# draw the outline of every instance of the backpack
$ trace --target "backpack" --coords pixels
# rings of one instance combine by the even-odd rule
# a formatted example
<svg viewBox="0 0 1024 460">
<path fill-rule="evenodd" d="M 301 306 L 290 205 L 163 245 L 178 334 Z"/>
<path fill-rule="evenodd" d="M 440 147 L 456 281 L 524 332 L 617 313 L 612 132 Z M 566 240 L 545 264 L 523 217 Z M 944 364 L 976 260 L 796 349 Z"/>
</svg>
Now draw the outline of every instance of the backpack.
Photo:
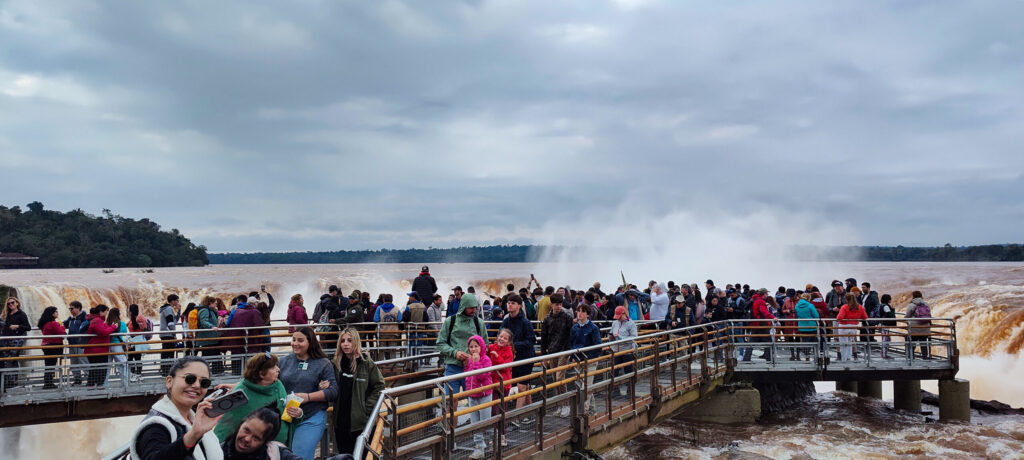
<svg viewBox="0 0 1024 460">
<path fill-rule="evenodd" d="M 925 303 L 920 304 L 916 305 L 913 311 L 914 318 L 927 318 L 931 317 L 930 307 Z"/>
<path fill-rule="evenodd" d="M 152 321 L 148 318 L 146 318 L 145 321 L 147 334 L 143 334 L 143 338 L 147 341 L 151 340 L 152 338 L 153 325 Z"/>
<path fill-rule="evenodd" d="M 454 321 L 457 316 L 448 316 L 440 329 L 443 335 L 446 327 L 447 329 L 447 334 L 446 343 L 451 347 L 451 332 L 454 326 Z M 478 334 L 481 337 L 486 337 L 487 333 L 486 329 L 480 317 L 473 315 Z"/>
<path fill-rule="evenodd" d="M 380 322 L 385 323 L 393 323 L 399 321 L 398 309 L 397 305 L 390 310 L 391 311 L 385 312 L 381 312 L 380 318 Z"/>
</svg>

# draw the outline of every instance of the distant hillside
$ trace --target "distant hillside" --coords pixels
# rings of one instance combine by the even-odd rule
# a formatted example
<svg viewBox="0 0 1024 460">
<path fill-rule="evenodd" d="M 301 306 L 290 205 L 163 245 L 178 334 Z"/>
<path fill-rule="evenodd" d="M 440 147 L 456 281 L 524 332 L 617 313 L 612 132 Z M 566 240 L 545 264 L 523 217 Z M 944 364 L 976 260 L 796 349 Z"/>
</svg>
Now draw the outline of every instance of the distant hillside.
<svg viewBox="0 0 1024 460">
<path fill-rule="evenodd" d="M 0 251 L 21 253 L 39 257 L 39 268 L 141 267 L 201 266 L 209 263 L 205 246 L 197 246 L 175 229 L 169 232 L 161 230 L 158 224 L 147 219 L 136 220 L 113 214 L 106 209 L 103 216 L 90 215 L 79 209 L 65 213 L 45 210 L 42 203 L 34 202 L 27 205 L 28 210 L 24 211 L 18 206 L 10 207 L 0 206 Z"/>
<path fill-rule="evenodd" d="M 215 253 L 208 255 L 212 264 L 308 264 L 331 263 L 428 263 L 449 262 L 472 263 L 514 263 L 535 261 L 546 249 L 555 249 L 569 260 L 584 262 L 594 261 L 595 252 L 571 247 L 551 247 L 528 245 L 501 245 L 503 246 L 465 247 L 442 249 L 412 249 L 396 250 L 392 249 L 349 251 L 258 253 Z M 976 261 L 1024 261 L 1024 245 L 1010 244 L 1006 245 L 924 247 L 840 246 L 832 247 L 790 246 L 790 253 L 795 260 L 814 261 L 928 261 L 951 262 Z M 621 248 L 608 248 L 606 253 L 628 255 L 628 250 Z"/>
</svg>

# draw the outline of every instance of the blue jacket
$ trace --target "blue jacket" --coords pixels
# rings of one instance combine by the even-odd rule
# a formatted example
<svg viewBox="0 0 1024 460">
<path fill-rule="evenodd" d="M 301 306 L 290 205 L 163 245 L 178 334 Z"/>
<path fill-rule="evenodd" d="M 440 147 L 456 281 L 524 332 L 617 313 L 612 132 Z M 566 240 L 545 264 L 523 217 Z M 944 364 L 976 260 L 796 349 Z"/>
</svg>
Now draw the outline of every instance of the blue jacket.
<svg viewBox="0 0 1024 460">
<path fill-rule="evenodd" d="M 378 323 L 382 321 L 381 320 L 382 313 L 386 314 L 390 314 L 396 307 L 393 303 L 385 303 L 380 305 L 375 311 L 373 321 Z M 397 319 L 393 322 L 399 322 L 402 318 L 401 312 L 395 312 Z"/>
<path fill-rule="evenodd" d="M 458 314 L 460 307 L 460 302 L 457 298 L 449 302 L 447 310 L 446 317 L 453 317 Z"/>
<path fill-rule="evenodd" d="M 819 315 L 816 308 L 809 302 L 803 299 L 800 299 L 795 307 L 795 311 L 797 319 L 818 319 Z M 808 332 L 814 332 L 817 328 L 817 323 L 814 321 L 798 321 L 798 330 L 803 333 Z"/>
<path fill-rule="evenodd" d="M 601 334 L 599 329 L 593 322 L 588 320 L 582 327 L 578 322 L 574 323 L 570 332 L 571 338 L 571 345 L 572 349 L 579 349 L 596 345 L 601 344 Z M 591 350 L 583 353 L 586 358 L 595 358 L 600 355 L 600 350 Z M 573 359 L 581 360 L 583 356 L 577 356 Z"/>
</svg>

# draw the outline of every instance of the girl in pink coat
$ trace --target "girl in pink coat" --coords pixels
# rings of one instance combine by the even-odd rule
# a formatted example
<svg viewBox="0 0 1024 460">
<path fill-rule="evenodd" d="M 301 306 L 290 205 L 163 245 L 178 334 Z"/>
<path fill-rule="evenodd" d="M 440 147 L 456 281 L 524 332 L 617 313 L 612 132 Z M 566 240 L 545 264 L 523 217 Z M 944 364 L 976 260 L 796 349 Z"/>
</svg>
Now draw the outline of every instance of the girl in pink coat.
<svg viewBox="0 0 1024 460">
<path fill-rule="evenodd" d="M 469 394 L 469 403 L 471 407 L 491 402 L 492 389 L 482 389 L 492 384 L 492 376 L 490 371 L 466 377 L 466 391 L 482 390 Z M 468 352 L 470 356 L 465 365 L 465 372 L 469 372 L 490 367 L 492 363 L 486 352 L 486 342 L 478 334 L 468 338 Z M 471 453 L 470 458 L 474 459 L 483 457 L 486 446 L 483 433 L 476 433 L 473 438 L 477 448 Z M 474 424 L 482 421 L 490 416 L 490 407 L 470 412 L 470 423 Z"/>
</svg>

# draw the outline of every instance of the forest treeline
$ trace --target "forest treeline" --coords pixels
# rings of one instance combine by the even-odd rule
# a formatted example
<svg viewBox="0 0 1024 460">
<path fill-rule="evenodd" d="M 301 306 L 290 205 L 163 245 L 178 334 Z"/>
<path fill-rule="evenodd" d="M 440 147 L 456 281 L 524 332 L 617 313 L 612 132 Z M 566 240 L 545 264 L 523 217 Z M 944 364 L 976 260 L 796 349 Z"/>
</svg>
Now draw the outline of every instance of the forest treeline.
<svg viewBox="0 0 1024 460">
<path fill-rule="evenodd" d="M 226 253 L 213 253 L 208 256 L 212 264 L 309 264 L 332 263 L 435 263 L 442 262 L 487 263 L 534 262 L 545 250 L 566 255 L 565 259 L 576 261 L 594 261 L 595 251 L 578 248 L 552 247 L 529 245 L 499 245 L 464 247 L 441 249 L 394 249 L 316 252 Z M 944 262 L 967 261 L 1024 261 L 1024 246 L 1016 244 L 956 247 L 949 245 L 938 247 L 908 247 L 858 246 L 828 247 L 794 246 L 790 252 L 795 259 L 809 261 L 937 261 Z M 607 250 L 622 255 L 629 251 L 619 248 Z"/>
<path fill-rule="evenodd" d="M 13 252 L 38 257 L 38 268 L 136 267 L 202 266 L 209 263 L 206 247 L 194 244 L 177 230 L 162 231 L 158 224 L 147 219 L 137 220 L 116 215 L 105 209 L 102 216 L 95 216 L 78 209 L 66 212 L 44 210 L 44 205 L 38 201 L 27 204 L 27 211 L 17 207 L 0 206 L 0 252 Z"/>
</svg>

